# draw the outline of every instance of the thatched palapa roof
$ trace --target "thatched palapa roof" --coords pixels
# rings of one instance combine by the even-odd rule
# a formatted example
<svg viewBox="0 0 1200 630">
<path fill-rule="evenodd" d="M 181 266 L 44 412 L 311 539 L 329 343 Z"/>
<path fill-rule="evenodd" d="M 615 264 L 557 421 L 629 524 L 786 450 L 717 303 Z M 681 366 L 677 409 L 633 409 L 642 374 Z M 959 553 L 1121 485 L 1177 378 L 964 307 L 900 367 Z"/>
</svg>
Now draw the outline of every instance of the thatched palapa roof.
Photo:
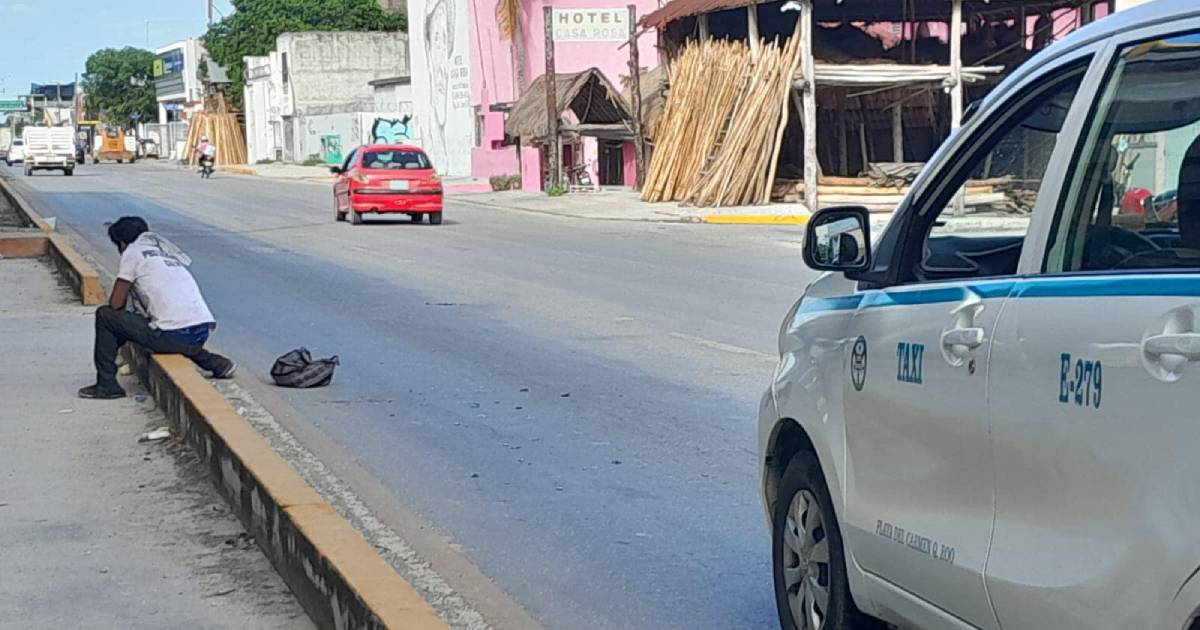
<svg viewBox="0 0 1200 630">
<path fill-rule="evenodd" d="M 644 135 L 652 142 L 656 134 L 658 123 L 665 109 L 666 97 L 669 86 L 667 70 L 667 66 L 663 64 L 640 74 L 639 79 L 642 103 L 642 118 Z M 622 75 L 621 79 L 622 85 L 622 95 L 626 102 L 632 104 L 632 89 L 630 77 Z"/>
<path fill-rule="evenodd" d="M 560 122 L 560 130 L 568 134 L 572 133 L 617 139 L 633 137 L 630 109 L 622 96 L 607 78 L 595 67 L 581 72 L 555 75 L 556 100 Z M 505 134 L 528 144 L 545 143 L 550 133 L 547 115 L 546 94 L 546 74 L 535 80 L 510 112 L 505 124 Z"/>
</svg>

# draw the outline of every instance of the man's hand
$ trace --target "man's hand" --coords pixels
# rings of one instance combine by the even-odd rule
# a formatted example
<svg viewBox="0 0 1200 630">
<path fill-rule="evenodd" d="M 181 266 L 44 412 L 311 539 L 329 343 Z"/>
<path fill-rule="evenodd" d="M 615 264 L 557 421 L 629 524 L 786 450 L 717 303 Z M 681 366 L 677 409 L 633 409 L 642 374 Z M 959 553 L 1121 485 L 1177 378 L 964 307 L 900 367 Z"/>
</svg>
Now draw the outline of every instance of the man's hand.
<svg viewBox="0 0 1200 630">
<path fill-rule="evenodd" d="M 109 299 L 108 305 L 115 310 L 122 310 L 126 305 L 132 284 L 128 281 L 121 279 L 117 279 Z"/>
</svg>

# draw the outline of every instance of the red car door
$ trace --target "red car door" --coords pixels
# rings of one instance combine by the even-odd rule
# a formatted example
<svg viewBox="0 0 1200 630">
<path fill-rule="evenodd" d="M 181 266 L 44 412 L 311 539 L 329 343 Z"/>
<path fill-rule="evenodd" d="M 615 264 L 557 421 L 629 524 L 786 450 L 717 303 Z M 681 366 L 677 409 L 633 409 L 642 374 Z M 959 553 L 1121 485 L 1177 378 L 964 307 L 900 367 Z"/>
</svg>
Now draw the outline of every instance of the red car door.
<svg viewBox="0 0 1200 630">
<path fill-rule="evenodd" d="M 350 206 L 349 193 L 349 187 L 350 180 L 354 173 L 352 171 L 356 168 L 359 149 L 354 149 L 342 165 L 335 184 L 334 189 L 336 207 L 338 212 L 344 212 L 348 210 Z"/>
</svg>

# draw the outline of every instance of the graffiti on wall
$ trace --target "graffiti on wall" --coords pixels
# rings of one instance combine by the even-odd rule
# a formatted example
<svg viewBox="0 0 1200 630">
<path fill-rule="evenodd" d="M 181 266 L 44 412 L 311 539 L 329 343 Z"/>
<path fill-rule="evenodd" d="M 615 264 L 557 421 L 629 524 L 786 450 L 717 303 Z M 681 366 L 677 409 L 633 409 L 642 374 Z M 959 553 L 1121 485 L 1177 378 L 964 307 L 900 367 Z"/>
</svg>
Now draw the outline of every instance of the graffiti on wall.
<svg viewBox="0 0 1200 630">
<path fill-rule="evenodd" d="M 475 143 L 474 133 L 475 125 L 471 99 L 470 71 L 468 64 L 468 13 L 466 0 L 410 0 L 409 9 L 412 16 L 410 41 L 413 45 L 412 55 L 413 91 L 415 97 L 412 137 L 418 140 L 440 169 L 449 174 L 467 175 L 470 170 L 470 149 Z"/>
<path fill-rule="evenodd" d="M 405 115 L 400 119 L 376 118 L 372 126 L 371 134 L 372 142 L 379 144 L 394 144 L 413 139 L 410 127 L 413 118 L 409 115 Z"/>
</svg>

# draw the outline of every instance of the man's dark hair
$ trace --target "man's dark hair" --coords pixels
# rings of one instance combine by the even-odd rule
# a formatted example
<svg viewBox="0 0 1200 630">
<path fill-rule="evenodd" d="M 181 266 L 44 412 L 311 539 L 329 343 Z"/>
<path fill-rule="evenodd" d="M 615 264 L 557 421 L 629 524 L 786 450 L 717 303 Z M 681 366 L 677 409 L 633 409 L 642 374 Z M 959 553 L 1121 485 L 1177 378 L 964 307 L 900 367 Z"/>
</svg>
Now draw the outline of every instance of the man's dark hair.
<svg viewBox="0 0 1200 630">
<path fill-rule="evenodd" d="M 143 218 L 131 216 L 121 218 L 109 226 L 108 231 L 108 235 L 111 241 L 115 244 L 119 244 L 129 245 L 136 241 L 139 236 L 149 230 L 148 226 Z"/>
</svg>

